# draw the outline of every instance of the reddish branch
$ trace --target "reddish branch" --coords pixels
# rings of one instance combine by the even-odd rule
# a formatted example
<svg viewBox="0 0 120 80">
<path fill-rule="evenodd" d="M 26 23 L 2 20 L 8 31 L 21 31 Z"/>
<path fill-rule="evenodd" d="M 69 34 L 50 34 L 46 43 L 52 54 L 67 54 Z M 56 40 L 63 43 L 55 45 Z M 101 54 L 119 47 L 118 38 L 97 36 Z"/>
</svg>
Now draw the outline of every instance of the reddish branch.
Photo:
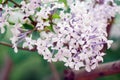
<svg viewBox="0 0 120 80">
<path fill-rule="evenodd" d="M 29 51 L 33 51 L 33 52 L 37 51 L 35 46 L 34 48 L 30 50 L 27 48 L 18 47 L 18 49 Z M 0 42 L 0 45 L 3 45 L 8 47 L 12 47 L 12 44 L 9 44 L 4 42 Z"/>
<path fill-rule="evenodd" d="M 85 72 L 87 71 L 83 69 L 79 71 L 74 71 L 75 75 L 75 79 L 73 80 L 93 80 L 99 77 L 110 75 L 120 73 L 120 60 L 118 61 L 116 61 L 103 64 L 99 65 L 96 69 L 90 72 Z"/>
<path fill-rule="evenodd" d="M 53 63 L 51 63 L 53 62 L 49 63 L 51 69 L 54 76 L 53 75 L 54 79 L 55 80 L 60 80 L 60 77 L 58 72 L 55 67 Z"/>
<path fill-rule="evenodd" d="M 3 63 L 5 63 L 0 73 L 0 80 L 9 80 L 9 75 L 11 71 L 12 67 L 12 63 L 11 59 L 7 56 L 5 58 L 5 62 Z"/>
</svg>

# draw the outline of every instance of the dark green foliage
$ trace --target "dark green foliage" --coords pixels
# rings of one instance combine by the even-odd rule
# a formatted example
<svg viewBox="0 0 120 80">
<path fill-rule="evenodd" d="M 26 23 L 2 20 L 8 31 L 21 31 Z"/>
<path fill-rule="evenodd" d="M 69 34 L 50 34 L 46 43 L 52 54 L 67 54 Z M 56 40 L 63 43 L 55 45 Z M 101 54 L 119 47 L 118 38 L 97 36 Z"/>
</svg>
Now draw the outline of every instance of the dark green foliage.
<svg viewBox="0 0 120 80">
<path fill-rule="evenodd" d="M 38 31 L 34 31 L 32 34 L 32 39 L 37 40 L 38 38 L 39 36 L 40 38 L 40 33 Z"/>
<path fill-rule="evenodd" d="M 24 25 L 23 23 L 23 27 L 26 29 L 31 30 L 35 27 L 31 24 L 29 24 L 25 23 Z"/>
</svg>

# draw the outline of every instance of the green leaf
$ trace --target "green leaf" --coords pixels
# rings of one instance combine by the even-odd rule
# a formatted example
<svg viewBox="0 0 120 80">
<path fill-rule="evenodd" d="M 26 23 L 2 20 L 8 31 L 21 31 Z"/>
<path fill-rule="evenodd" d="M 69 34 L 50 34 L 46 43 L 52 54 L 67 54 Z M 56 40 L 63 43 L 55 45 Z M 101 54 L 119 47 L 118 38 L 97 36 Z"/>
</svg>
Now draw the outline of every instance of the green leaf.
<svg viewBox="0 0 120 80">
<path fill-rule="evenodd" d="M 40 11 L 42 9 L 39 7 L 35 9 L 38 11 Z"/>
<path fill-rule="evenodd" d="M 45 31 L 50 31 L 54 32 L 53 26 L 51 25 L 46 27 L 45 26 Z"/>
<path fill-rule="evenodd" d="M 68 4 L 67 6 L 67 0 L 59 0 L 59 2 L 63 2 L 67 8 Z"/>
<path fill-rule="evenodd" d="M 0 0 L 0 4 L 2 4 L 2 0 Z"/>
<path fill-rule="evenodd" d="M 2 4 L 3 3 L 7 1 L 5 0 L 0 0 L 0 4 Z"/>
<path fill-rule="evenodd" d="M 68 6 L 67 9 L 65 12 L 66 13 L 70 13 L 70 9 L 71 10 Z"/>
<path fill-rule="evenodd" d="M 31 24 L 26 23 L 24 25 L 23 23 L 23 27 L 26 29 L 31 30 L 35 27 Z"/>
<path fill-rule="evenodd" d="M 32 34 L 32 39 L 36 40 L 40 37 L 40 33 L 38 31 L 34 31 Z"/>
<path fill-rule="evenodd" d="M 120 5 L 120 1 L 119 0 L 115 0 L 115 3 L 118 5 Z"/>
<path fill-rule="evenodd" d="M 52 15 L 53 20 L 54 19 L 56 19 L 56 18 L 60 19 L 60 18 L 59 14 L 55 13 Z"/>
</svg>

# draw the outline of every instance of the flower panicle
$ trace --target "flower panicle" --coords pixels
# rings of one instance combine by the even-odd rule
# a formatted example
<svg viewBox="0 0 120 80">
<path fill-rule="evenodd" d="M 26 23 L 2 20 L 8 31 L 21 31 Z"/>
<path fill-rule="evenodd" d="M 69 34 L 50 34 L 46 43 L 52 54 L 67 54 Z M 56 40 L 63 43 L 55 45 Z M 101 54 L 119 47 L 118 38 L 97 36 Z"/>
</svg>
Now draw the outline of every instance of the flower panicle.
<svg viewBox="0 0 120 80">
<path fill-rule="evenodd" d="M 108 36 L 107 29 L 108 26 L 112 20 L 113 17 L 115 17 L 116 13 L 119 13 L 120 7 L 116 5 L 116 3 L 112 0 L 66 0 L 67 4 L 59 2 L 59 0 L 30 0 L 27 2 L 23 1 L 20 3 L 21 7 L 12 7 L 4 6 L 0 5 L 0 27 L 1 33 L 5 33 L 5 29 L 4 27 L 5 25 L 10 26 L 12 26 L 11 31 L 14 37 L 10 38 L 10 39 L 13 45 L 14 50 L 16 53 L 18 52 L 17 47 L 20 43 L 22 43 L 22 47 L 25 48 L 27 47 L 30 51 L 31 50 L 36 46 L 36 48 L 39 54 L 43 56 L 44 59 L 48 60 L 48 62 L 64 61 L 65 65 L 73 69 L 78 70 L 82 68 L 83 66 L 89 72 L 97 67 L 100 62 L 103 62 L 103 57 L 105 54 L 103 51 L 103 49 L 106 44 L 109 49 L 113 42 L 112 40 L 108 40 Z M 37 38 L 34 37 L 37 35 Z"/>
</svg>

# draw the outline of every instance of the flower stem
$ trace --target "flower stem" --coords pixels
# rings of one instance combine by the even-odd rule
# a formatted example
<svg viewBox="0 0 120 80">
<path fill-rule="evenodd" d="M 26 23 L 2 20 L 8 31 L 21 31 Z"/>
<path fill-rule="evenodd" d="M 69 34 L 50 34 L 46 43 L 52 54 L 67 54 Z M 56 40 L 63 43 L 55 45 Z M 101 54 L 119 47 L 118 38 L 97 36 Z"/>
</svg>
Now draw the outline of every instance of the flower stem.
<svg viewBox="0 0 120 80">
<path fill-rule="evenodd" d="M 18 47 L 18 49 L 29 51 L 36 52 L 34 51 L 38 51 L 37 50 L 35 46 L 34 48 L 30 50 L 27 48 Z M 12 44 L 7 43 L 3 42 L 0 42 L 0 45 L 3 45 L 8 47 L 12 47 Z"/>
</svg>

